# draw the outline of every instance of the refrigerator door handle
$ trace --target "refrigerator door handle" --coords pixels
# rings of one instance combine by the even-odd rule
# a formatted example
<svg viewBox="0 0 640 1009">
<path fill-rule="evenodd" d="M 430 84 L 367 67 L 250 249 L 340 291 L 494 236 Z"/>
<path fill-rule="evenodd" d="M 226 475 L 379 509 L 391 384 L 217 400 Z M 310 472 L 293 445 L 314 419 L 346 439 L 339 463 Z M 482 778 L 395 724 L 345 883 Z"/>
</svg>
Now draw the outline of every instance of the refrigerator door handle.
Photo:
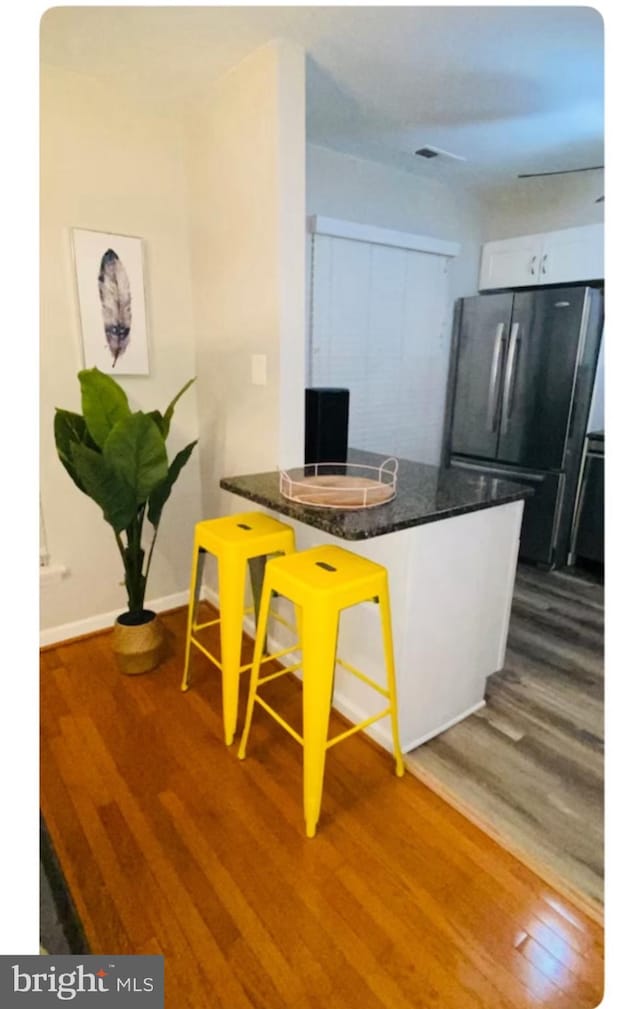
<svg viewBox="0 0 640 1009">
<path fill-rule="evenodd" d="M 480 472 L 492 476 L 504 477 L 505 479 L 517 482 L 518 478 L 526 479 L 527 482 L 543 483 L 545 479 L 546 474 L 522 469 L 501 467 L 490 462 L 476 463 L 454 457 L 451 462 L 452 467 Z"/>
<path fill-rule="evenodd" d="M 514 403 L 515 378 L 517 366 L 518 353 L 521 338 L 519 334 L 520 324 L 516 322 L 512 325 L 510 335 L 503 400 L 502 433 L 507 433 Z"/>
<path fill-rule="evenodd" d="M 493 351 L 487 408 L 487 419 L 486 424 L 488 432 L 495 432 L 497 423 L 498 401 L 498 379 L 500 371 L 504 347 L 504 334 L 505 324 L 502 322 L 497 325 Z"/>
</svg>

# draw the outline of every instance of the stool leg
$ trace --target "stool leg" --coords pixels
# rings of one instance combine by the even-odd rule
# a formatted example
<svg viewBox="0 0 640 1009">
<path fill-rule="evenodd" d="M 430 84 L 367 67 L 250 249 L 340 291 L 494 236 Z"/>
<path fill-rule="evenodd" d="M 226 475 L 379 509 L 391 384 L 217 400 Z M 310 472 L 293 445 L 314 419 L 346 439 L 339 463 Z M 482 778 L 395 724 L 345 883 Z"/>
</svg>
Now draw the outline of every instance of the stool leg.
<svg viewBox="0 0 640 1009">
<path fill-rule="evenodd" d="M 260 602 L 258 620 L 254 645 L 254 650 L 250 678 L 250 682 L 244 728 L 238 753 L 239 759 L 245 759 L 247 742 L 253 715 L 259 675 L 265 646 L 272 590 L 269 577 L 267 573 L 263 586 Z"/>
<path fill-rule="evenodd" d="M 267 560 L 267 556 L 263 555 L 262 556 L 251 558 L 248 563 L 253 597 L 256 633 L 259 620 L 259 614 Z M 265 641 L 264 654 L 266 654 L 267 645 Z"/>
<path fill-rule="evenodd" d="M 302 657 L 303 639 L 303 607 L 299 605 L 294 605 L 295 623 L 297 635 L 298 648 Z"/>
<path fill-rule="evenodd" d="M 228 563 L 220 557 L 219 567 L 220 629 L 222 676 L 222 695 L 224 732 L 226 745 L 232 745 L 237 723 L 238 698 L 240 671 L 245 583 L 246 570 L 244 564 L 239 568 L 236 563 Z"/>
<path fill-rule="evenodd" d="M 200 551 L 196 537 L 194 543 L 192 558 L 191 578 L 189 596 L 184 667 L 181 690 L 186 691 L 189 687 L 189 669 L 192 638 L 192 629 L 197 608 L 202 567 L 204 556 L 204 551 Z"/>
<path fill-rule="evenodd" d="M 404 773 L 404 764 L 402 752 L 400 747 L 397 708 L 397 697 L 395 677 L 395 667 L 390 606 L 389 600 L 388 585 L 386 585 L 379 597 L 379 608 L 381 620 L 384 652 L 387 675 L 387 687 L 390 696 L 392 737 L 396 768 L 396 776 L 401 777 Z"/>
<path fill-rule="evenodd" d="M 334 612 L 325 614 L 311 611 L 305 614 L 303 629 L 303 737 L 304 759 L 303 781 L 304 813 L 307 837 L 315 836 L 321 804 L 329 720 L 335 663 L 339 615 Z"/>
</svg>

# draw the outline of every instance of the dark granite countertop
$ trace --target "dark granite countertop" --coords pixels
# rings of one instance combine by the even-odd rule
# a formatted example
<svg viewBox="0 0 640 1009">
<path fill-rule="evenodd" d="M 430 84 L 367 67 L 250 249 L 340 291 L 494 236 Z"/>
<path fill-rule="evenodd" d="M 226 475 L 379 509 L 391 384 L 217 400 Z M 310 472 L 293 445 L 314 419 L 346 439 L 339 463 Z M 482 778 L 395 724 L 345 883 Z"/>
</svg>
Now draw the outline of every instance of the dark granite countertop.
<svg viewBox="0 0 640 1009">
<path fill-rule="evenodd" d="M 396 497 L 388 503 L 372 508 L 352 510 L 338 510 L 303 506 L 285 498 L 279 493 L 279 471 L 226 477 L 220 481 L 220 486 L 226 490 L 296 520 L 346 540 L 362 540 L 466 513 L 523 499 L 532 493 L 532 488 L 479 474 L 472 474 L 451 468 L 441 468 L 407 460 L 399 459 Z M 387 457 L 379 454 L 349 449 L 348 462 L 379 466 Z"/>
</svg>

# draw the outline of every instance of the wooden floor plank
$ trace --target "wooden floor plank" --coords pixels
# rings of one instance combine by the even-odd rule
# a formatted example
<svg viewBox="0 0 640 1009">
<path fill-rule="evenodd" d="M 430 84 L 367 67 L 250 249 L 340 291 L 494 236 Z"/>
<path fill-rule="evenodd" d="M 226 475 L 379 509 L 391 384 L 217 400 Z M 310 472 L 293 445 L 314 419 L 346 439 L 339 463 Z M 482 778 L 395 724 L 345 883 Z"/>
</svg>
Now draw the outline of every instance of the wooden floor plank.
<svg viewBox="0 0 640 1009">
<path fill-rule="evenodd" d="M 602 932 L 592 921 L 410 775 L 398 781 L 390 756 L 359 735 L 329 752 L 319 835 L 310 842 L 304 835 L 300 747 L 262 713 L 257 713 L 245 762 L 223 744 L 219 673 L 195 656 L 191 691 L 179 692 L 184 609 L 164 617 L 173 638 L 173 653 L 159 669 L 145 676 L 124 677 L 117 672 L 106 636 L 86 639 L 42 653 L 42 809 L 92 950 L 99 952 L 163 952 L 167 1009 L 320 1009 L 365 1006 L 369 1009 L 590 1009 L 598 1003 L 602 977 Z M 288 715 L 299 708 L 300 684 L 288 677 L 272 684 L 275 702 Z M 247 691 L 242 683 L 241 713 Z"/>
<path fill-rule="evenodd" d="M 425 781 L 534 867 L 581 900 L 599 918 L 602 914 L 604 863 L 604 746 L 603 587 L 595 581 L 564 572 L 544 572 L 522 565 L 518 569 L 504 670 L 488 678 L 485 708 L 417 749 L 409 757 L 409 765 Z"/>
</svg>

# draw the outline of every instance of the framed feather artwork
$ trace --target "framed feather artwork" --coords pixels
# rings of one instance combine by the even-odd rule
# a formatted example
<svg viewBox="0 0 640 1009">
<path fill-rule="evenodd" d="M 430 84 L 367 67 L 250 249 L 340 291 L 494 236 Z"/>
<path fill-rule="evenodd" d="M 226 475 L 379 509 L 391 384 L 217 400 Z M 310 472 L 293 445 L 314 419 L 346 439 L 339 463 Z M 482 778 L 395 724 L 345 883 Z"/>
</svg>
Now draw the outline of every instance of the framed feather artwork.
<svg viewBox="0 0 640 1009">
<path fill-rule="evenodd" d="M 72 228 L 72 236 L 85 368 L 95 367 L 111 375 L 148 375 L 149 371 L 143 259 L 143 244 L 140 238 Z"/>
</svg>

